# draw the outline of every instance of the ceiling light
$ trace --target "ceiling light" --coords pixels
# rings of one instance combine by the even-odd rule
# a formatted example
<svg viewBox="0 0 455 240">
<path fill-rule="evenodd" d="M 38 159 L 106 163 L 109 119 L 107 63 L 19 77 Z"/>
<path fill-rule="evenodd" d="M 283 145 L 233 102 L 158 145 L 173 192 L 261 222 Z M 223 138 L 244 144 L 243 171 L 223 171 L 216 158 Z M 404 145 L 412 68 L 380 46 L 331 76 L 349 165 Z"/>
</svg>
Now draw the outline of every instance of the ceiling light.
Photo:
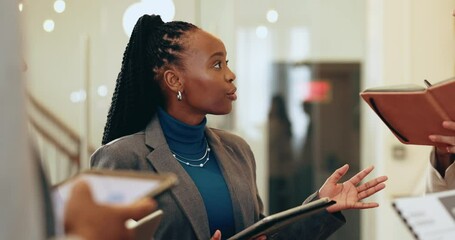
<svg viewBox="0 0 455 240">
<path fill-rule="evenodd" d="M 106 85 L 102 85 L 97 88 L 97 92 L 99 96 L 103 97 L 107 96 L 108 92 L 107 86 Z"/>
<path fill-rule="evenodd" d="M 271 23 L 273 23 L 277 22 L 279 16 L 277 11 L 273 9 L 268 11 L 266 16 L 268 21 Z"/>
<path fill-rule="evenodd" d="M 65 1 L 63 0 L 56 0 L 54 3 L 54 8 L 55 12 L 60 13 L 64 12 L 66 7 Z"/>
<path fill-rule="evenodd" d="M 164 22 L 172 21 L 174 17 L 175 13 L 175 6 L 172 0 L 143 0 L 133 4 L 129 6 L 126 10 L 123 15 L 123 28 L 128 37 L 130 36 L 135 24 L 140 17 L 145 14 L 159 14 Z"/>
<path fill-rule="evenodd" d="M 264 26 L 258 26 L 256 29 L 256 34 L 259 38 L 264 39 L 267 37 L 268 33 L 268 28 Z"/>
<path fill-rule="evenodd" d="M 43 29 L 47 32 L 52 32 L 54 30 L 55 26 L 55 24 L 53 20 L 48 19 L 44 21 L 43 24 Z"/>
</svg>

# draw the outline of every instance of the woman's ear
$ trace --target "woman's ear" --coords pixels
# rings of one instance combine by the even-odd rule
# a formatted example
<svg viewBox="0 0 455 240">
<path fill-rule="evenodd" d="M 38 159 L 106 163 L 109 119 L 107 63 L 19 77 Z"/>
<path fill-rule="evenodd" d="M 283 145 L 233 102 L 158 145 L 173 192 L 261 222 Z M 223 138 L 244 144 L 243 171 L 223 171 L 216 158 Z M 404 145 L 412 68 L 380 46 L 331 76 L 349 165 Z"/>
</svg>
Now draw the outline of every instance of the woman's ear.
<svg viewBox="0 0 455 240">
<path fill-rule="evenodd" d="M 170 69 L 168 70 L 166 70 L 163 75 L 164 77 L 164 82 L 167 87 L 168 88 L 174 92 L 181 91 L 183 90 L 183 82 L 181 78 L 180 79 L 179 74 L 177 71 Z"/>
</svg>

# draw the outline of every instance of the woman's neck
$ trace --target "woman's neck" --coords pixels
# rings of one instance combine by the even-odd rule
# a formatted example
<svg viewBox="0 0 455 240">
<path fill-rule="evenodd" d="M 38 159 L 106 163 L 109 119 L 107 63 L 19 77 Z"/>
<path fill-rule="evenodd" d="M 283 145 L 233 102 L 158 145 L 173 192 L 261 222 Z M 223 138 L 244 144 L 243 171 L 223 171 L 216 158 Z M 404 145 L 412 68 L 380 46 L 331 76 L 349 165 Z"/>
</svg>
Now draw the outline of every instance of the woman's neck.
<svg viewBox="0 0 455 240">
<path fill-rule="evenodd" d="M 189 154 L 194 152 L 198 153 L 205 150 L 206 146 L 205 133 L 206 119 L 204 118 L 199 124 L 195 125 L 189 125 L 180 121 L 169 114 L 160 108 L 158 111 L 158 117 L 165 136 L 168 144 L 171 149 L 176 152 Z"/>
<path fill-rule="evenodd" d="M 206 114 L 202 113 L 195 113 L 191 111 L 188 110 L 188 108 L 181 107 L 167 106 L 164 110 L 165 112 L 174 118 L 188 125 L 194 126 L 199 124 L 206 118 Z"/>
</svg>

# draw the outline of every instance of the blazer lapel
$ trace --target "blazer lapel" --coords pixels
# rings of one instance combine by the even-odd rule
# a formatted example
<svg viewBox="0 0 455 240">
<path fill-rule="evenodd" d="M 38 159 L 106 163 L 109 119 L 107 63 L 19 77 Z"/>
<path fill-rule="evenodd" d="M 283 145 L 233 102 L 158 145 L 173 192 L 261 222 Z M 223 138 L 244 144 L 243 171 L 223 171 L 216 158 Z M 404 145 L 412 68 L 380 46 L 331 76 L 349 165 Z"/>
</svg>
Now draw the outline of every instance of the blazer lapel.
<svg viewBox="0 0 455 240">
<path fill-rule="evenodd" d="M 195 232 L 197 239 L 210 239 L 208 218 L 202 198 L 197 188 L 191 178 L 179 163 L 174 159 L 168 146 L 160 125 L 158 117 L 155 117 L 148 126 L 145 132 L 145 143 L 154 150 L 146 157 L 158 172 L 172 172 L 179 176 L 179 183 L 171 189 L 171 193 L 178 204 L 188 219 Z"/>
<path fill-rule="evenodd" d="M 222 143 L 218 135 L 208 128 L 206 130 L 206 135 L 210 145 L 216 155 L 220 168 L 229 190 L 232 202 L 234 214 L 236 233 L 242 230 L 247 226 L 254 224 L 254 199 L 251 198 L 253 191 L 245 180 L 247 178 L 244 174 L 244 170 L 237 160 L 234 159 L 238 158 L 231 147 Z"/>
</svg>

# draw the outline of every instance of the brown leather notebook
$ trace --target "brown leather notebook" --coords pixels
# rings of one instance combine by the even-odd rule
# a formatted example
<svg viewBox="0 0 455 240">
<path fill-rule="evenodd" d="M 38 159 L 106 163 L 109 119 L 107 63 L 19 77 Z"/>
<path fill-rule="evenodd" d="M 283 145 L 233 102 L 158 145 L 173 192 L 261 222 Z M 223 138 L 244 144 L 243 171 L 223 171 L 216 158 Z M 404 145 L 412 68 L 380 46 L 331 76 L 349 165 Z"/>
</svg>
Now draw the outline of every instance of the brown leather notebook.
<svg viewBox="0 0 455 240">
<path fill-rule="evenodd" d="M 455 77 L 432 85 L 425 80 L 427 87 L 415 85 L 403 85 L 387 87 L 366 89 L 360 93 L 360 95 L 401 142 L 405 144 L 426 145 L 437 145 L 429 140 L 428 136 L 433 134 L 442 135 L 453 136 L 453 132 L 442 127 L 442 122 L 446 120 L 455 121 Z"/>
</svg>

